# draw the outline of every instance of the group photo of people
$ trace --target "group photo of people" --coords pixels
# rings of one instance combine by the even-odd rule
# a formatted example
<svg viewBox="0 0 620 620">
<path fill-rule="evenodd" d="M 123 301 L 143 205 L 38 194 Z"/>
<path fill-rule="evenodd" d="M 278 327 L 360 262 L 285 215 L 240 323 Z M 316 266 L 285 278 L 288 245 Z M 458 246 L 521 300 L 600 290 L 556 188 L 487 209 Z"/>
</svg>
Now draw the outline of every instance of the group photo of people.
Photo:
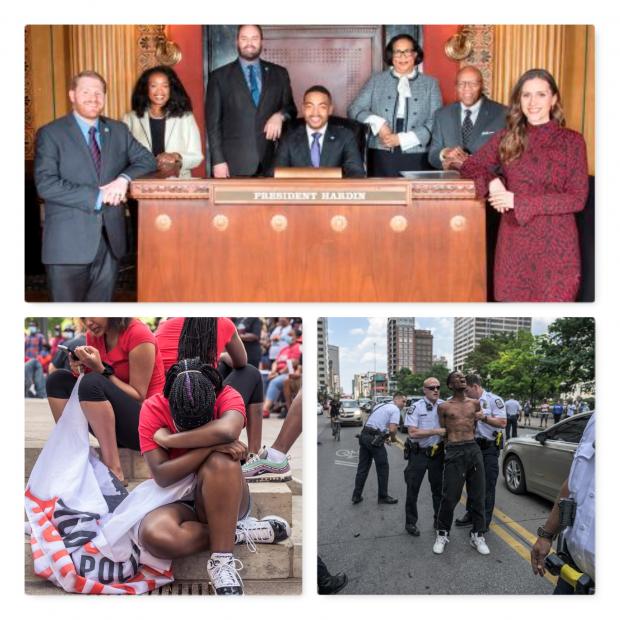
<svg viewBox="0 0 620 620">
<path fill-rule="evenodd" d="M 223 317 L 173 318 L 81 318 L 29 318 L 25 327 L 26 369 L 27 530 L 31 547 L 31 570 L 69 592 L 144 592 L 176 580 L 183 588 L 188 580 L 211 582 L 214 594 L 244 594 L 244 573 L 248 575 L 249 593 L 261 594 L 260 579 L 274 580 L 282 594 L 298 593 L 301 575 L 290 570 L 293 554 L 300 554 L 301 451 L 297 446 L 293 463 L 289 455 L 302 430 L 302 321 L 298 318 Z M 107 510 L 103 525 L 98 521 L 86 535 L 78 536 L 87 514 L 98 512 L 103 497 Z M 119 529 L 122 535 L 114 552 L 96 542 Z M 56 506 L 41 523 L 36 516 L 51 498 L 43 494 L 54 493 Z M 265 552 L 278 569 L 264 572 Z M 37 349 L 54 356 L 44 367 Z M 258 544 L 278 545 L 277 551 L 263 552 Z M 57 559 L 72 557 L 71 571 Z M 106 565 L 116 566 L 120 560 L 126 562 L 117 573 Z M 93 555 L 92 562 L 84 563 L 84 553 Z M 66 520 L 67 510 L 80 518 Z M 158 578 L 144 578 L 151 570 Z M 39 364 L 33 372 L 28 364 Z"/>
<path fill-rule="evenodd" d="M 593 111 L 580 92 L 562 92 L 562 86 L 579 80 L 564 67 L 576 61 L 559 45 L 547 67 L 535 63 L 536 50 L 531 50 L 532 61 L 500 83 L 500 58 L 510 57 L 510 50 L 480 48 L 472 52 L 477 37 L 509 27 L 376 26 L 358 33 L 367 48 L 363 73 L 332 75 L 321 83 L 319 72 L 309 63 L 319 51 L 299 47 L 301 60 L 289 67 L 275 62 L 280 38 L 312 35 L 312 28 L 241 26 L 175 28 L 178 37 L 201 36 L 208 74 L 186 65 L 180 50 L 168 57 L 159 53 L 167 31 L 159 30 L 156 51 L 139 59 L 149 66 L 138 74 L 105 75 L 101 66 L 66 66 L 67 100 L 62 103 L 68 113 L 32 130 L 32 204 L 28 204 L 27 235 L 40 258 L 39 266 L 26 266 L 27 295 L 53 301 L 92 301 L 131 300 L 135 293 L 136 243 L 140 208 L 131 202 L 131 181 L 148 176 L 183 181 L 198 177 L 220 179 L 256 178 L 273 187 L 268 178 L 287 168 L 297 168 L 297 176 L 337 170 L 345 178 L 402 178 L 404 174 L 425 173 L 419 178 L 460 178 L 474 181 L 476 199 L 486 202 L 485 250 L 489 301 L 572 301 L 593 299 L 593 137 L 582 130 L 594 126 Z M 554 37 L 559 28 L 566 43 L 589 32 L 585 26 L 549 26 L 540 36 Z M 431 58 L 423 47 L 449 32 L 445 58 Z M 208 47 L 221 36 L 234 34 L 235 45 Z M 516 26 L 504 35 L 516 47 L 522 34 Z M 32 26 L 28 32 L 32 46 L 44 26 Z M 335 71 L 346 71 L 346 66 L 320 56 Z M 326 38 L 326 29 L 316 28 L 317 46 Z M 350 53 L 335 31 L 333 45 L 343 45 L 342 55 Z M 333 89 L 340 79 L 347 80 L 347 91 Z M 586 90 L 587 71 L 577 86 Z M 109 33 L 98 32 L 104 44 Z"/>
</svg>

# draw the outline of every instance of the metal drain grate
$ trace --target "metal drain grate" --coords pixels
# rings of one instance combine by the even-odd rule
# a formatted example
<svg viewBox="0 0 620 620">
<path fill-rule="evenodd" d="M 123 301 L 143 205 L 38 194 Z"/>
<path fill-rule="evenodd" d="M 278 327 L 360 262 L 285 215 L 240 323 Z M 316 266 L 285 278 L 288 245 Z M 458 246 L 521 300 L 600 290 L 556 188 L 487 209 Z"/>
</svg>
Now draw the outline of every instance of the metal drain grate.
<svg viewBox="0 0 620 620">
<path fill-rule="evenodd" d="M 206 582 L 197 582 L 193 583 L 179 582 L 174 583 L 163 586 L 155 590 L 149 592 L 149 595 L 155 596 L 160 595 L 176 596 L 185 595 L 210 595 L 209 584 Z"/>
</svg>

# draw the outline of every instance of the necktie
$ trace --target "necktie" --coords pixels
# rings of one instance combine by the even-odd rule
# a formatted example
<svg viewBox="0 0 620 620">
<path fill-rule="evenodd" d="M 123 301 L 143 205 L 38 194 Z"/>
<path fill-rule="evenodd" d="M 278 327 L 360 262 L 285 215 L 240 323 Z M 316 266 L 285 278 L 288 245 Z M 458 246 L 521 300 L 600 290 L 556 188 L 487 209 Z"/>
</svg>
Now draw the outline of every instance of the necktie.
<svg viewBox="0 0 620 620">
<path fill-rule="evenodd" d="M 313 141 L 310 148 L 311 160 L 313 167 L 318 168 L 320 165 L 320 137 L 321 135 L 318 131 L 312 134 Z"/>
<path fill-rule="evenodd" d="M 93 126 L 91 126 L 88 132 L 89 136 L 88 145 L 98 177 L 100 176 L 101 170 L 101 154 L 100 149 L 95 136 L 96 132 L 96 128 Z"/>
<path fill-rule="evenodd" d="M 259 102 L 260 94 L 258 83 L 256 77 L 256 67 L 253 65 L 248 65 L 248 73 L 250 86 L 250 90 L 251 96 L 255 106 L 257 107 Z"/>
<path fill-rule="evenodd" d="M 462 132 L 463 146 L 465 150 L 468 150 L 471 137 L 473 130 L 473 124 L 471 120 L 471 110 L 467 109 L 465 112 L 465 118 L 462 124 Z"/>
</svg>

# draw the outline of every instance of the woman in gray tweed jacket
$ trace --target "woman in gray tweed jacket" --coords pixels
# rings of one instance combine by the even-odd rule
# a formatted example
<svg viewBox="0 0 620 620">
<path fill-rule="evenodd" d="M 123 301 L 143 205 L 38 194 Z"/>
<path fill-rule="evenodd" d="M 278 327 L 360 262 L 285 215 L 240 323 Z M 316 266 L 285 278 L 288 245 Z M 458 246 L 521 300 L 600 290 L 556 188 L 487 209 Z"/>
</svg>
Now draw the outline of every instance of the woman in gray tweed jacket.
<svg viewBox="0 0 620 620">
<path fill-rule="evenodd" d="M 417 66 L 423 61 L 423 50 L 414 38 L 406 34 L 398 34 L 391 39 L 385 48 L 385 61 L 391 68 L 380 73 L 372 75 L 347 110 L 349 117 L 370 126 L 371 134 L 368 143 L 368 176 L 381 177 L 392 177 L 399 176 L 400 171 L 432 169 L 428 163 L 428 148 L 431 139 L 433 113 L 443 105 L 438 82 L 435 78 L 420 73 Z"/>
</svg>

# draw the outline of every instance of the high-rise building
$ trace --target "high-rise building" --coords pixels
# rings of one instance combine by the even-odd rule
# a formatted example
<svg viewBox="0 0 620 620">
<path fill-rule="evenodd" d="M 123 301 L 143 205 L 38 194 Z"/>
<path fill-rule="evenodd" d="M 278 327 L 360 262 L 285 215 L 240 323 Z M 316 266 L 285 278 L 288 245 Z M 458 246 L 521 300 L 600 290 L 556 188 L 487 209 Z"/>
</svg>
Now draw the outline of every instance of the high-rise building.
<svg viewBox="0 0 620 620">
<path fill-rule="evenodd" d="M 532 317 L 492 317 L 488 318 L 472 317 L 454 317 L 454 336 L 453 340 L 454 352 L 454 365 L 455 369 L 463 370 L 466 357 L 472 352 L 482 339 L 498 334 L 515 333 L 522 330 L 531 332 L 532 324 Z"/>
<path fill-rule="evenodd" d="M 332 393 L 341 393 L 340 379 L 339 356 L 339 346 L 328 344 L 328 360 L 329 376 L 328 380 L 329 388 Z"/>
<path fill-rule="evenodd" d="M 421 330 L 415 329 L 415 317 L 392 317 L 388 319 L 387 334 L 388 374 L 391 379 L 395 377 L 401 369 L 407 368 L 413 373 L 421 373 L 430 372 L 432 365 L 432 358 L 433 336 L 429 330 Z"/>
<path fill-rule="evenodd" d="M 317 324 L 317 380 L 319 392 L 327 392 L 329 389 L 329 376 L 328 353 L 327 342 L 328 326 L 328 322 L 327 318 L 323 317 L 318 319 Z"/>
</svg>

